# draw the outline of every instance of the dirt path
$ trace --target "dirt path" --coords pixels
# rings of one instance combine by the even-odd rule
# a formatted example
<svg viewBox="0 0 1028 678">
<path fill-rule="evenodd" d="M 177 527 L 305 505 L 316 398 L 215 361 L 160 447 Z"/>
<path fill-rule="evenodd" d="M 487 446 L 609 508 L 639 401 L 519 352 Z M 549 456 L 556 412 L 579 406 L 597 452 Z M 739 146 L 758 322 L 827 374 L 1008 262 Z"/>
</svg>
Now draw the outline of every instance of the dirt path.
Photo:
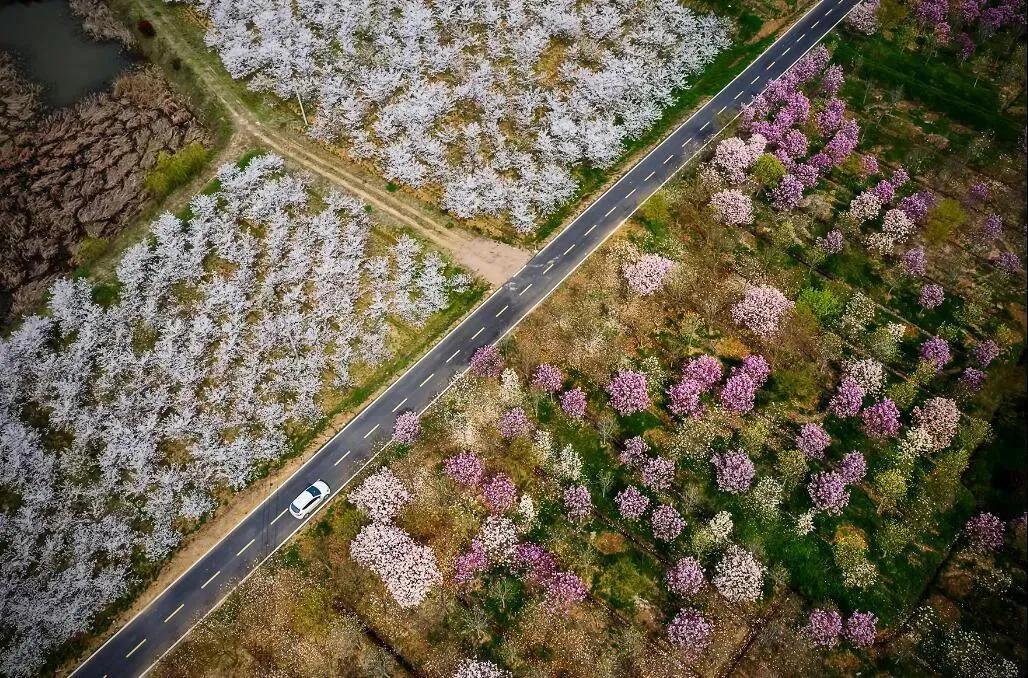
<svg viewBox="0 0 1028 678">
<path fill-rule="evenodd" d="M 456 227 L 448 227 L 439 217 L 398 198 L 385 189 L 370 183 L 366 177 L 353 170 L 342 157 L 326 148 L 305 139 L 293 132 L 283 131 L 266 124 L 250 111 L 225 81 L 227 75 L 216 72 L 207 61 L 197 58 L 193 47 L 183 35 L 177 22 L 170 19 L 165 8 L 156 9 L 142 0 L 135 0 L 136 8 L 151 21 L 163 42 L 179 59 L 190 64 L 200 80 L 222 105 L 232 121 L 237 135 L 251 139 L 253 144 L 274 152 L 296 167 L 304 169 L 368 204 L 387 220 L 398 226 L 409 228 L 438 248 L 448 251 L 458 264 L 474 272 L 494 286 L 500 285 L 524 265 L 533 253 L 528 250 L 476 236 Z"/>
</svg>

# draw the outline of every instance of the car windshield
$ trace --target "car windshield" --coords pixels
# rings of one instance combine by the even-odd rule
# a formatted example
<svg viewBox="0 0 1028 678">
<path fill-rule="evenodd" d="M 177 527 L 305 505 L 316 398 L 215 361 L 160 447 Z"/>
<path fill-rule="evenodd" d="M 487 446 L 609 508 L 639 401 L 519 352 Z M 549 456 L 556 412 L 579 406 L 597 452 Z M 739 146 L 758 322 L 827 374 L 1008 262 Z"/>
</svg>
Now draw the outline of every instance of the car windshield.
<svg viewBox="0 0 1028 678">
<path fill-rule="evenodd" d="M 318 498 L 321 494 L 320 490 L 315 486 L 312 485 L 306 490 L 311 494 L 313 498 Z"/>
</svg>

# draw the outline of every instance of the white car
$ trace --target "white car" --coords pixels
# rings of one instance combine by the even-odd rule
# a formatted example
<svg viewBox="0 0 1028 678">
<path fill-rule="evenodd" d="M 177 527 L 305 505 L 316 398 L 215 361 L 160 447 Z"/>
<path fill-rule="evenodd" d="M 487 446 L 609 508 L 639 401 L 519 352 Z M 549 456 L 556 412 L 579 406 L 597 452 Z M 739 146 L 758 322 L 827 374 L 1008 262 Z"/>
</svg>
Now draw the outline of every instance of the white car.
<svg viewBox="0 0 1028 678">
<path fill-rule="evenodd" d="M 290 512 L 296 519 L 303 519 L 317 508 L 328 496 L 330 491 L 328 485 L 319 479 L 295 498 L 288 508 Z"/>
</svg>

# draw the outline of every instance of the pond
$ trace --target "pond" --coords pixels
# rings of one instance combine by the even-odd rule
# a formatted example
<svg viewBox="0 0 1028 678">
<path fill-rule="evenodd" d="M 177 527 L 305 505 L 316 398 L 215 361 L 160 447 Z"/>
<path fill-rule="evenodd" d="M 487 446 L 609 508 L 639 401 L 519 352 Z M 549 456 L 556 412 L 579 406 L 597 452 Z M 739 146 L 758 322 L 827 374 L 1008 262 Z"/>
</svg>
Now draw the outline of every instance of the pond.
<svg viewBox="0 0 1028 678">
<path fill-rule="evenodd" d="M 12 53 L 28 79 L 42 86 L 42 101 L 48 108 L 59 108 L 73 103 L 88 94 L 105 90 L 114 79 L 131 64 L 131 57 L 121 45 L 111 41 L 99 42 L 86 35 L 81 26 L 80 19 L 73 14 L 66 0 L 37 0 L 29 2 L 14 2 L 0 0 L 0 49 Z"/>
</svg>

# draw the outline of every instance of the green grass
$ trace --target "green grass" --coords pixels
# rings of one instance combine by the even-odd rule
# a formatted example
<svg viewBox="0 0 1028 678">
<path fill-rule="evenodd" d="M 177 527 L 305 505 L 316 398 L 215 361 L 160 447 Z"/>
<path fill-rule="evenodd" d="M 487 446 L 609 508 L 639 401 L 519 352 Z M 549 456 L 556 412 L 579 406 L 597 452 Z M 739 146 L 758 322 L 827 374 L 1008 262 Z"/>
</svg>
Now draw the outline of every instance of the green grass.
<svg viewBox="0 0 1028 678">
<path fill-rule="evenodd" d="M 861 61 L 858 70 L 860 77 L 874 80 L 879 86 L 888 91 L 901 87 L 905 98 L 914 100 L 962 124 L 983 132 L 994 131 L 997 140 L 1003 142 L 1016 142 L 1023 130 L 1023 122 L 1003 113 L 1003 99 L 998 89 L 988 81 L 976 79 L 974 74 L 941 57 L 928 57 L 923 54 L 907 51 L 881 37 L 854 39 L 839 42 L 834 55 L 835 60 L 849 70 L 857 59 Z"/>
</svg>

